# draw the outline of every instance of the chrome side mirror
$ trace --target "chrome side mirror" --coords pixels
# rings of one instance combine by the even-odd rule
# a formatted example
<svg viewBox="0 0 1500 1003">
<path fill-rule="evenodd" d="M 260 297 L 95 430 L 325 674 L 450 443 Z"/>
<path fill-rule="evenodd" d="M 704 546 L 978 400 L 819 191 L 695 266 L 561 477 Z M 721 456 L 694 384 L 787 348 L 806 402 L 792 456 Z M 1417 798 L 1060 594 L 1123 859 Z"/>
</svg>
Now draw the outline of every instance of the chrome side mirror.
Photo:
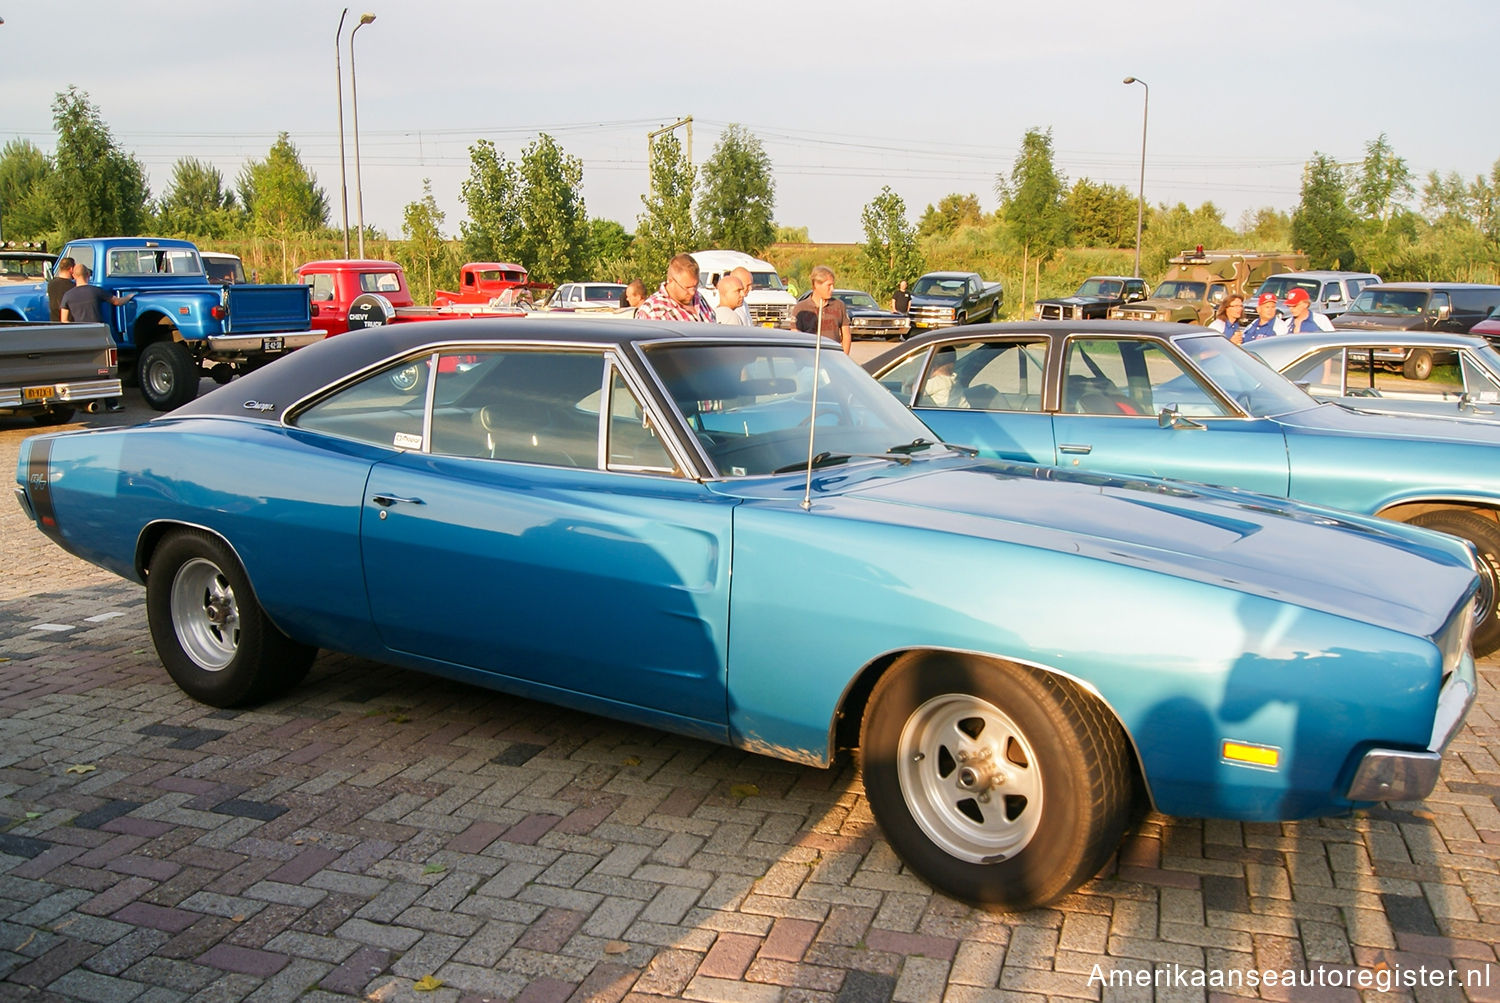
<svg viewBox="0 0 1500 1003">
<path fill-rule="evenodd" d="M 1176 403 L 1164 406 L 1158 414 L 1158 424 L 1160 428 L 1183 429 L 1203 429 L 1207 427 L 1181 415 Z"/>
</svg>

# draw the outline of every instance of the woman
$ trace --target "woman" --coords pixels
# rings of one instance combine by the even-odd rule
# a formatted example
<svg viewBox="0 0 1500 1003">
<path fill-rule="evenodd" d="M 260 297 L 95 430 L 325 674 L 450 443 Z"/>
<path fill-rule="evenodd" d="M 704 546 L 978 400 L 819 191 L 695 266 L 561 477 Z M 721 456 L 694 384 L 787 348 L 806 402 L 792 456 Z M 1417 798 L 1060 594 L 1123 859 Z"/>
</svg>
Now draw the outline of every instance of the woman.
<svg viewBox="0 0 1500 1003">
<path fill-rule="evenodd" d="M 1237 345 L 1241 344 L 1244 331 L 1244 326 L 1242 322 L 1244 298 L 1237 294 L 1231 294 L 1222 301 L 1215 319 L 1207 327 L 1220 333 Z"/>
</svg>

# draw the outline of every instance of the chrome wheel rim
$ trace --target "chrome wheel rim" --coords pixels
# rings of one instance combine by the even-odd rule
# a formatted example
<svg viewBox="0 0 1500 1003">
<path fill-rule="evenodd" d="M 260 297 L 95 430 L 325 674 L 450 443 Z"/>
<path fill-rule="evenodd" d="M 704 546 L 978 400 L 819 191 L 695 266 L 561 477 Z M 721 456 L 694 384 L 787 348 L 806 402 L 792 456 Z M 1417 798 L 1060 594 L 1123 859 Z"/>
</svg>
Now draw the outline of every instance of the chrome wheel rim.
<svg viewBox="0 0 1500 1003">
<path fill-rule="evenodd" d="M 910 715 L 903 729 L 898 746 L 898 775 L 903 798 L 914 821 L 931 841 L 951 856 L 971 863 L 994 863 L 1014 856 L 1026 847 L 1037 831 L 1043 806 L 1043 785 L 1036 757 L 1025 735 L 1010 717 L 994 705 L 971 694 L 941 694 L 925 702 Z"/>
<path fill-rule="evenodd" d="M 220 671 L 228 665 L 237 652 L 241 628 L 240 615 L 233 590 L 219 567 L 209 560 L 196 558 L 185 563 L 176 573 L 171 590 L 171 608 L 172 620 L 179 643 L 189 658 L 202 669 L 211 672 Z"/>
<path fill-rule="evenodd" d="M 165 396 L 171 392 L 173 383 L 171 369 L 165 362 L 154 361 L 147 366 L 144 382 L 154 395 Z"/>
<path fill-rule="evenodd" d="M 399 391 L 408 392 L 416 388 L 420 380 L 420 369 L 416 364 L 399 370 L 393 373 L 390 378 L 393 386 Z"/>
</svg>

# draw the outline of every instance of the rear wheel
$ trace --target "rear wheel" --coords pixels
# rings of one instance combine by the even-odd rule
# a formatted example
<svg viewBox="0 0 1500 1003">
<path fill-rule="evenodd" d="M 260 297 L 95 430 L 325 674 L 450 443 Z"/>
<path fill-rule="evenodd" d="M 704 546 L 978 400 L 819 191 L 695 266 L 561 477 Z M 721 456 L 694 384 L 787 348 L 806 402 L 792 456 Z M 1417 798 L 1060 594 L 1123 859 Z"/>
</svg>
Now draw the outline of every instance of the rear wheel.
<svg viewBox="0 0 1500 1003">
<path fill-rule="evenodd" d="M 1433 368 L 1433 357 L 1430 351 L 1423 349 L 1411 349 L 1402 366 L 1403 375 L 1408 379 L 1420 381 L 1425 381 L 1431 376 Z"/>
<path fill-rule="evenodd" d="M 938 889 L 958 899 L 1015 911 L 1055 901 L 1094 875 L 1117 846 L 1128 818 L 1133 795 L 1133 777 L 1122 729 L 1105 709 L 1068 681 L 1046 674 L 954 655 L 906 655 L 885 672 L 872 693 L 862 725 L 861 758 L 865 788 L 873 812 L 893 848 L 911 868 Z"/>
<path fill-rule="evenodd" d="M 192 698 L 220 708 L 259 702 L 291 689 L 306 676 L 317 650 L 292 640 L 275 628 L 258 603 L 246 574 L 225 542 L 201 530 L 182 530 L 166 538 L 152 554 L 147 582 L 147 618 L 158 655 L 174 681 Z"/>
<path fill-rule="evenodd" d="M 137 368 L 141 392 L 148 405 L 157 411 L 170 411 L 194 399 L 198 393 L 199 371 L 196 362 L 184 344 L 174 341 L 164 340 L 152 343 L 142 351 Z"/>
<path fill-rule="evenodd" d="M 1418 515 L 1410 520 L 1412 524 L 1458 536 L 1474 545 L 1478 555 L 1480 586 L 1474 613 L 1475 622 L 1472 644 L 1474 656 L 1483 656 L 1500 649 L 1500 618 L 1497 614 L 1497 586 L 1500 582 L 1500 525 L 1493 520 L 1471 512 L 1455 510 L 1441 510 Z"/>
</svg>

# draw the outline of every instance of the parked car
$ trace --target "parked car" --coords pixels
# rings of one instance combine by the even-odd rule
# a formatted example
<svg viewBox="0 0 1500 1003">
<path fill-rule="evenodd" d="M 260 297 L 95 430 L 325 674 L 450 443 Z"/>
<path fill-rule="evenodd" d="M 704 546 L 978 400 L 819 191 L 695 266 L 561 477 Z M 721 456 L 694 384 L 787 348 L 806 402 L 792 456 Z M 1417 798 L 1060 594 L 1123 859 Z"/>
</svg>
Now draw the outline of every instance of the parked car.
<svg viewBox="0 0 1500 1003">
<path fill-rule="evenodd" d="M 746 291 L 744 302 L 753 326 L 784 328 L 789 327 L 791 310 L 797 301 L 786 288 L 774 265 L 739 251 L 727 250 L 704 250 L 691 253 L 699 269 L 699 291 L 711 306 L 719 305 L 716 286 L 721 276 L 741 267 L 748 269 L 752 278 L 752 287 Z"/>
<path fill-rule="evenodd" d="M 80 406 L 87 407 L 119 400 L 123 390 L 117 372 L 118 351 L 108 327 L 102 324 L 50 324 L 0 323 L 0 414 L 29 416 L 39 425 L 60 424 L 71 420 Z"/>
<path fill-rule="evenodd" d="M 1421 415 L 1469 420 L 1500 421 L 1500 353 L 1484 337 L 1418 332 L 1335 331 L 1261 338 L 1244 347 L 1318 399 L 1331 399 L 1360 410 L 1381 413 Z M 1418 352 L 1429 360 L 1419 379 L 1407 375 Z"/>
<path fill-rule="evenodd" d="M 441 307 L 456 304 L 487 304 L 505 291 L 529 285 L 529 274 L 526 268 L 519 264 L 504 262 L 468 262 L 461 266 L 458 291 L 435 290 L 433 305 Z"/>
<path fill-rule="evenodd" d="M 52 277 L 56 255 L 48 253 L 46 241 L 0 241 L 0 285 L 24 285 L 33 286 L 41 284 L 45 293 L 44 283 Z"/>
<path fill-rule="evenodd" d="M 1220 304 L 1231 294 L 1245 295 L 1273 273 L 1303 269 L 1307 263 L 1306 254 L 1244 250 L 1205 250 L 1201 245 L 1171 258 L 1167 271 L 1148 299 L 1109 308 L 1108 319 L 1150 322 L 1170 322 L 1205 326 L 1212 321 Z"/>
<path fill-rule="evenodd" d="M 1285 297 L 1293 288 L 1300 288 L 1308 293 L 1312 310 L 1333 319 L 1345 312 L 1365 286 L 1382 283 L 1381 276 L 1371 273 L 1340 271 L 1309 270 L 1271 275 L 1258 286 L 1246 291 L 1247 316 L 1254 313 L 1254 301 L 1261 294 L 1274 293 L 1278 300 L 1278 313 L 1284 317 L 1289 316 L 1289 310 L 1284 304 Z"/>
<path fill-rule="evenodd" d="M 1492 342 L 1500 342 L 1500 305 L 1497 305 L 1486 318 L 1473 326 L 1470 331 L 1472 335 L 1484 337 Z"/>
<path fill-rule="evenodd" d="M 930 272 L 918 278 L 911 286 L 908 312 L 914 332 L 998 320 L 1003 307 L 1004 285 L 999 282 L 986 282 L 977 272 Z"/>
<path fill-rule="evenodd" d="M 910 330 L 910 320 L 906 314 L 882 308 L 868 291 L 834 288 L 832 296 L 844 303 L 850 318 L 851 337 L 856 338 L 862 337 L 884 339 L 906 337 Z M 812 294 L 810 290 L 798 297 L 798 302 L 805 300 Z"/>
<path fill-rule="evenodd" d="M 103 317 L 117 344 L 121 372 L 137 383 L 147 404 L 157 410 L 170 410 L 196 397 L 205 362 L 215 380 L 222 383 L 322 337 L 310 327 L 310 308 L 307 291 L 296 285 L 220 286 L 208 280 L 197 246 L 185 240 L 136 236 L 71 240 L 59 254 L 91 269 L 94 284 L 116 296 L 131 296 L 123 305 L 103 307 Z M 0 287 L 0 320 L 49 321 L 50 311 L 43 283 Z"/>
<path fill-rule="evenodd" d="M 1500 285 L 1405 282 L 1367 286 L 1338 320 L 1338 328 L 1367 331 L 1422 331 L 1467 334 L 1500 306 Z M 1424 373 L 1431 370 L 1431 356 L 1415 355 L 1410 362 L 1408 375 L 1416 379 L 1425 378 Z"/>
<path fill-rule="evenodd" d="M 1485 654 L 1500 648 L 1500 617 L 1495 614 L 1500 569 L 1500 426 L 1358 412 L 1315 400 L 1258 360 L 1211 330 L 1109 321 L 1053 322 L 1010 323 L 975 335 L 956 331 L 916 338 L 867 362 L 865 366 L 945 441 L 969 444 L 985 455 L 1075 469 L 1140 474 L 1222 485 L 1442 530 L 1468 540 L 1478 550 L 1484 585 L 1476 613 L 1475 650 Z"/>
<path fill-rule="evenodd" d="M 254 703 L 294 687 L 321 646 L 821 767 L 857 745 L 868 802 L 891 844 L 915 873 L 957 898 L 1014 909 L 1050 902 L 1092 875 L 1112 853 L 1138 797 L 1169 813 L 1264 820 L 1327 814 L 1377 800 L 1425 797 L 1476 689 L 1467 643 L 1476 579 L 1469 549 L 1442 534 L 1248 495 L 979 460 L 931 441 L 931 432 L 845 357 L 804 335 L 726 327 L 568 318 L 396 325 L 329 339 L 146 426 L 26 439 L 19 453 L 18 496 L 38 527 L 70 552 L 146 585 L 146 617 L 165 669 L 187 693 L 215 707 Z M 400 391 L 389 377 L 415 366 L 423 377 Z"/>
<path fill-rule="evenodd" d="M 296 269 L 298 281 L 310 287 L 312 304 L 312 325 L 327 336 L 341 334 L 350 329 L 350 309 L 356 299 L 365 294 L 377 294 L 392 308 L 409 307 L 414 303 L 402 266 L 398 262 L 373 259 L 327 259 L 308 262 Z"/>
<path fill-rule="evenodd" d="M 548 307 L 555 310 L 581 310 L 618 308 L 626 288 L 625 284 L 602 282 L 573 282 L 560 285 L 548 301 Z"/>
<path fill-rule="evenodd" d="M 1087 278 L 1072 296 L 1054 299 L 1041 299 L 1035 305 L 1035 319 L 1104 319 L 1112 307 L 1145 300 L 1150 296 L 1150 288 L 1144 279 L 1136 277 L 1101 275 Z"/>
<path fill-rule="evenodd" d="M 231 253 L 203 251 L 199 251 L 203 261 L 206 274 L 210 282 L 222 285 L 245 284 L 248 280 L 240 257 Z"/>
</svg>

